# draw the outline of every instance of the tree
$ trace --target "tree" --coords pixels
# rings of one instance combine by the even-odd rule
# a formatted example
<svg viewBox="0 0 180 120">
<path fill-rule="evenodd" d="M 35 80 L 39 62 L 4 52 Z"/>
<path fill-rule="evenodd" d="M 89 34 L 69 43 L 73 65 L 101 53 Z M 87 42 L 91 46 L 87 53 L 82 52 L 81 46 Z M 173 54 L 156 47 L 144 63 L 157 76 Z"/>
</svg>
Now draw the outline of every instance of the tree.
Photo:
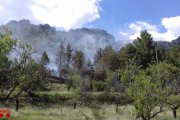
<svg viewBox="0 0 180 120">
<path fill-rule="evenodd" d="M 87 69 L 91 71 L 93 71 L 94 70 L 93 65 L 91 61 L 91 60 L 88 59 L 87 62 Z"/>
<path fill-rule="evenodd" d="M 117 53 L 119 58 L 120 64 L 120 68 L 124 68 L 126 65 L 131 63 L 130 60 L 134 58 L 137 58 L 137 52 L 135 46 L 131 43 L 130 43 L 126 45 L 120 49 L 121 50 L 117 52 L 119 53 Z"/>
<path fill-rule="evenodd" d="M 43 66 L 47 65 L 50 61 L 48 56 L 46 52 L 44 51 L 41 58 L 41 63 Z"/>
<path fill-rule="evenodd" d="M 3 35 L 0 35 L 0 70 L 2 71 L 4 69 L 8 68 L 10 63 L 9 59 L 8 58 L 9 54 L 12 52 L 15 47 L 17 43 L 17 41 L 16 40 L 12 40 L 9 35 L 5 35 L 7 34 Z"/>
<path fill-rule="evenodd" d="M 100 47 L 97 51 L 97 52 L 94 57 L 94 65 L 98 68 L 100 65 L 99 60 L 100 62 L 100 60 L 103 55 L 103 49 L 101 48 Z"/>
<path fill-rule="evenodd" d="M 134 84 L 130 84 L 128 87 L 128 95 L 134 100 L 133 104 L 136 110 L 137 116 L 139 116 L 144 120 L 149 120 L 156 116 L 159 113 L 163 111 L 161 109 L 157 111 L 156 110 L 155 108 L 160 105 L 161 102 L 163 98 L 163 92 L 158 89 L 157 88 L 156 84 L 151 83 L 150 77 L 146 75 L 147 74 L 143 71 L 142 71 L 134 78 L 135 82 Z"/>
<path fill-rule="evenodd" d="M 131 71 L 128 72 L 127 70 L 122 73 L 121 78 L 127 87 L 127 94 L 134 100 L 133 104 L 136 110 L 137 116 L 139 116 L 144 120 L 149 120 L 155 117 L 155 116 L 163 111 L 162 107 L 164 102 L 168 100 L 168 96 L 171 94 L 171 90 L 170 90 L 168 85 L 172 82 L 173 82 L 174 77 L 173 73 L 174 74 L 175 69 L 172 65 L 164 63 L 160 63 L 156 65 L 151 65 L 150 67 L 145 70 L 137 70 L 139 71 L 133 74 L 131 73 L 133 70 L 134 69 L 130 69 Z M 158 110 L 155 108 L 159 106 L 159 110 Z"/>
<path fill-rule="evenodd" d="M 71 87 L 72 85 L 73 91 L 72 90 L 73 96 L 73 108 L 76 109 L 77 104 L 77 100 L 79 100 L 80 96 L 80 87 L 79 89 L 81 82 L 81 78 L 78 74 L 74 73 L 71 73 L 68 78 L 70 82 L 69 87 Z"/>
<path fill-rule="evenodd" d="M 180 106 L 180 95 L 171 95 L 168 99 L 166 103 L 167 103 L 167 106 L 168 104 L 171 109 L 173 113 L 173 117 L 176 118 L 177 116 L 177 112 L 176 112 L 177 110 Z"/>
<path fill-rule="evenodd" d="M 140 63 L 143 67 L 147 67 L 149 63 L 151 63 L 154 59 L 155 61 L 155 47 L 153 43 L 153 39 L 151 35 L 151 33 L 150 35 L 147 31 L 143 31 L 140 33 L 140 37 L 139 37 L 136 39 L 135 39 L 133 43 L 135 48 L 137 52 L 137 57 L 139 58 L 140 62 Z"/>
<path fill-rule="evenodd" d="M 58 66 L 59 74 L 61 77 L 61 70 L 65 68 L 66 55 L 64 45 L 62 41 L 61 42 L 61 43 L 58 51 L 56 55 L 57 55 L 57 57 L 56 62 Z"/>
<path fill-rule="evenodd" d="M 100 69 L 98 70 L 104 70 L 102 69 L 107 70 L 109 69 L 114 70 L 119 68 L 119 61 L 118 57 L 116 53 L 112 47 L 113 46 L 107 46 L 103 49 L 99 49 L 96 54 L 95 57 L 95 62 L 96 68 Z"/>
<path fill-rule="evenodd" d="M 117 88 L 121 89 L 120 88 L 119 79 L 118 75 L 116 71 L 115 72 L 113 71 L 109 71 L 111 70 L 107 71 L 106 75 L 107 74 L 106 80 L 105 78 L 106 84 L 106 90 L 111 91 L 109 92 L 113 92 L 117 91 Z"/>
<path fill-rule="evenodd" d="M 167 58 L 166 58 L 168 62 L 173 64 L 178 67 L 180 67 L 180 46 L 178 45 L 172 45 L 171 44 L 170 49 L 168 53 Z"/>
<path fill-rule="evenodd" d="M 68 44 L 66 50 L 66 60 L 67 68 L 68 68 L 72 61 L 73 54 L 72 53 L 73 49 L 71 47 L 69 43 Z"/>
<path fill-rule="evenodd" d="M 19 89 L 24 82 L 25 84 L 25 78 L 24 76 L 26 72 L 28 65 L 31 59 L 31 53 L 32 55 L 31 47 L 25 44 L 19 43 L 18 44 L 14 44 L 13 47 L 11 46 L 14 50 L 9 53 L 8 56 L 11 55 L 13 56 L 14 54 L 15 58 L 14 59 L 9 57 L 6 58 L 8 62 L 10 60 L 8 69 L 6 68 L 1 71 L 8 71 L 8 78 L 7 76 L 5 77 L 4 78 L 5 81 L 9 81 L 8 83 L 6 82 L 7 87 L 2 87 L 3 90 L 0 92 L 3 92 L 2 100 L 6 100 L 10 98 L 12 98 L 12 99 L 20 95 L 23 91 Z M 9 43 L 12 41 L 15 41 L 12 39 L 8 39 Z M 2 49 L 6 49 L 6 51 L 8 47 L 2 47 Z M 9 46 L 8 44 L 5 45 Z M 4 84 L 3 81 L 2 84 Z"/>
<path fill-rule="evenodd" d="M 76 50 L 73 58 L 74 64 L 74 68 L 78 70 L 79 72 L 82 68 L 84 63 L 84 53 L 82 51 L 78 50 Z"/>
<path fill-rule="evenodd" d="M 24 92 L 26 92 L 31 89 L 34 88 L 40 87 L 42 82 L 39 82 L 40 79 L 39 78 L 40 75 L 38 74 L 39 70 L 40 69 L 36 69 L 37 65 L 37 64 L 33 66 L 33 63 L 35 63 L 31 56 L 34 52 L 32 51 L 32 47 L 26 44 L 21 43 L 16 40 L 11 39 L 9 36 L 5 35 L 4 35 L 2 36 L 1 37 L 0 44 L 1 48 L 0 53 L 1 51 L 0 59 L 1 63 L 2 63 L 0 67 L 0 88 L 1 92 L 0 96 L 0 100 L 3 101 L 9 100 L 16 99 L 16 109 L 18 112 L 19 105 L 19 101 L 18 97 Z"/>
<path fill-rule="evenodd" d="M 9 58 L 10 53 L 14 51 L 12 50 L 14 50 L 17 43 L 17 41 L 11 39 L 9 35 L 5 34 L 6 35 L 0 35 L 0 85 L 1 95 L 8 89 L 9 89 L 11 83 L 11 79 L 10 81 L 9 77 L 11 74 L 11 60 Z M 2 96 L 1 97 L 2 99 Z"/>
</svg>

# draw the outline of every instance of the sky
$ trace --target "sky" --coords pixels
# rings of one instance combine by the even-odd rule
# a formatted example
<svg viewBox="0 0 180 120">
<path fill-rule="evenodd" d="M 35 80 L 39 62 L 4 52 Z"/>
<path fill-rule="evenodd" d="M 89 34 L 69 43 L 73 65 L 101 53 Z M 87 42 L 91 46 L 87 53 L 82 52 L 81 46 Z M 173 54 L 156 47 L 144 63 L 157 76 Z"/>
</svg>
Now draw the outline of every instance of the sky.
<svg viewBox="0 0 180 120">
<path fill-rule="evenodd" d="M 11 20 L 15 20 L 28 19 L 34 24 L 48 24 L 57 28 L 58 29 L 62 29 L 67 31 L 71 29 L 81 28 L 83 27 L 104 29 L 115 36 L 116 40 L 133 40 L 139 36 L 140 31 L 146 30 L 152 34 L 154 40 L 159 40 L 170 41 L 177 38 L 180 34 L 180 0 L 0 0 L 0 24 L 5 24 Z"/>
</svg>

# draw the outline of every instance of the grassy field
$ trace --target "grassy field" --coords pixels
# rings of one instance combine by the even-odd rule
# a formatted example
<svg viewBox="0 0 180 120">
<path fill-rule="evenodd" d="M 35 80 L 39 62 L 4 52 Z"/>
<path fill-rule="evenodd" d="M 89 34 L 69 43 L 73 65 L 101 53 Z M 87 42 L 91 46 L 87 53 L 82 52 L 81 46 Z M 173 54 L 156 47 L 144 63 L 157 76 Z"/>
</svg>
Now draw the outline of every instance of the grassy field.
<svg viewBox="0 0 180 120">
<path fill-rule="evenodd" d="M 96 106 L 92 107 L 79 107 L 76 109 L 74 109 L 70 106 L 60 106 L 52 108 L 43 108 L 29 107 L 25 107 L 20 109 L 19 112 L 15 112 L 14 109 L 11 109 L 11 120 L 134 120 L 135 118 L 135 114 L 133 111 L 133 107 L 131 106 L 125 106 L 119 107 L 118 112 L 116 112 L 115 107 L 114 105 L 101 105 L 100 107 Z M 166 112 L 162 113 L 158 116 L 152 120 L 174 120 L 172 116 L 171 110 Z M 180 110 L 178 110 L 178 118 L 175 120 L 180 120 Z"/>
<path fill-rule="evenodd" d="M 65 104 L 63 105 L 58 103 L 48 107 L 46 105 L 44 108 L 41 106 L 34 105 L 23 103 L 23 107 L 22 105 L 17 113 L 14 109 L 15 108 L 10 109 L 11 113 L 11 120 L 135 120 L 135 116 L 134 108 L 130 105 L 118 107 L 118 111 L 116 111 L 116 106 L 112 104 L 111 105 L 103 104 L 94 104 L 88 106 L 90 107 L 84 106 L 80 106 L 78 105 L 76 109 L 73 109 L 73 106 L 71 102 L 69 104 Z M 63 96 L 71 96 L 72 92 L 68 92 L 65 86 L 65 85 L 56 84 L 52 84 L 49 88 L 50 91 L 43 91 L 36 93 L 39 94 L 44 94 L 50 96 L 58 96 L 56 95 Z M 174 120 L 171 111 L 167 111 L 165 112 L 160 114 L 155 118 L 152 120 Z M 180 110 L 178 110 L 177 114 L 178 118 L 175 120 L 180 120 Z M 96 92 L 92 94 L 100 94 Z M 136 120 L 140 120 L 141 119 L 136 119 Z"/>
</svg>

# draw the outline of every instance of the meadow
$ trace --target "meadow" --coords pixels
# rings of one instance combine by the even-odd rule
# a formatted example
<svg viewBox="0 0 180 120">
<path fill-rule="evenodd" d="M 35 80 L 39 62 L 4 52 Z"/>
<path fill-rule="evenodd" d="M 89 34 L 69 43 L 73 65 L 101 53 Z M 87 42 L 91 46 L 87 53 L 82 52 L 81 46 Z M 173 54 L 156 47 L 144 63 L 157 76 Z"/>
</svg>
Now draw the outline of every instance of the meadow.
<svg viewBox="0 0 180 120">
<path fill-rule="evenodd" d="M 140 118 L 136 118 L 135 110 L 131 104 L 122 106 L 119 105 L 118 110 L 115 104 L 109 104 L 93 103 L 87 106 L 82 105 L 78 104 L 76 109 L 73 108 L 73 104 L 70 100 L 70 102 L 64 103 L 65 104 L 59 103 L 49 105 L 49 103 L 46 103 L 42 105 L 31 104 L 21 103 L 20 108 L 18 112 L 16 112 L 14 107 L 11 106 L 10 110 L 11 112 L 11 116 L 10 120 L 141 120 Z M 45 95 L 50 96 L 50 98 L 54 96 L 71 96 L 72 92 L 72 91 L 68 92 L 64 84 L 51 84 L 49 87 L 50 91 L 42 91 L 37 93 L 40 95 Z M 170 111 L 167 107 L 167 111 L 160 114 L 152 120 L 174 120 L 173 117 L 172 111 Z M 177 116 L 176 120 L 180 120 L 180 108 L 177 112 Z M 102 93 L 101 92 L 96 92 L 93 94 L 97 95 Z"/>
<path fill-rule="evenodd" d="M 100 105 L 102 106 L 90 107 L 77 107 L 77 109 L 74 109 L 70 106 L 58 106 L 50 108 L 45 108 L 29 107 L 25 107 L 20 109 L 19 112 L 17 112 L 13 109 L 11 109 L 11 120 L 135 120 L 135 112 L 132 106 L 123 106 L 119 107 L 117 113 L 114 105 Z M 165 112 L 160 114 L 152 120 L 176 120 L 174 119 L 173 119 L 171 111 L 167 111 Z M 178 120 L 180 119 L 180 110 L 178 110 L 178 117 L 175 119 Z M 140 119 L 136 119 L 137 120 L 142 120 Z"/>
</svg>

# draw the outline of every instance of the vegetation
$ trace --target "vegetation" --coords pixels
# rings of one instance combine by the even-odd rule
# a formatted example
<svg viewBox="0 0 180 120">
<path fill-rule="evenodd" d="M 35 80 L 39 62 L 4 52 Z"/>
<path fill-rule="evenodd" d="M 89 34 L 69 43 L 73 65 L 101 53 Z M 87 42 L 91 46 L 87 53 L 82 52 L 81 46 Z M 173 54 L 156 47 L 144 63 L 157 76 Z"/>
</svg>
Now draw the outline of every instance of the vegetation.
<svg viewBox="0 0 180 120">
<path fill-rule="evenodd" d="M 111 119 L 121 119 L 125 120 L 136 119 L 141 120 L 172 119 L 174 118 L 179 119 L 180 97 L 180 47 L 179 45 L 173 45 L 168 48 L 164 48 L 155 44 L 151 35 L 146 31 L 142 31 L 137 39 L 135 39 L 133 43 L 128 44 L 121 49 L 117 51 L 110 46 L 104 48 L 100 48 L 95 55 L 93 60 L 86 60 L 85 54 L 80 50 L 73 50 L 68 42 L 67 46 L 61 41 L 59 49 L 56 55 L 56 61 L 58 68 L 58 73 L 55 77 L 52 70 L 51 72 L 47 67 L 50 62 L 51 62 L 46 52 L 43 53 L 39 63 L 33 56 L 34 52 L 31 46 L 13 39 L 8 35 L 0 35 L 0 98 L 2 107 L 10 107 L 13 112 L 12 113 L 12 119 L 34 119 L 85 119 L 89 120 L 94 119 L 100 120 Z M 12 110 L 12 106 L 15 106 L 16 111 L 20 110 L 18 113 Z M 171 112 L 174 114 L 169 114 Z"/>
</svg>

